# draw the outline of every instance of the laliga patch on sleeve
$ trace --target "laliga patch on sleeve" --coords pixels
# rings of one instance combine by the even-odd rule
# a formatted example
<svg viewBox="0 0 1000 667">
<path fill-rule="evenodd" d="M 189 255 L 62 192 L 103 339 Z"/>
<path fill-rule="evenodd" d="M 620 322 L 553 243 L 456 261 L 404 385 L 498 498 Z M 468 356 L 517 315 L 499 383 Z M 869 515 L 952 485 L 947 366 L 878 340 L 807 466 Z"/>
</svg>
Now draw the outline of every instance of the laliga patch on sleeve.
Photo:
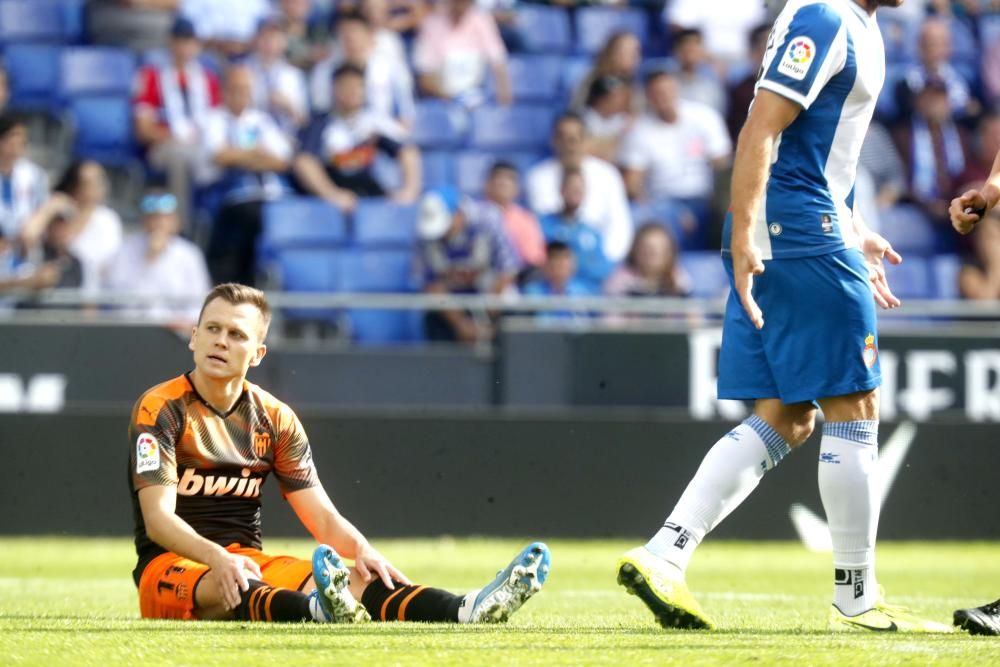
<svg viewBox="0 0 1000 667">
<path fill-rule="evenodd" d="M 136 473 L 139 474 L 158 470 L 160 463 L 160 454 L 158 445 L 155 438 L 151 435 L 147 433 L 143 433 L 138 438 L 136 444 L 137 451 L 136 462 Z"/>
<path fill-rule="evenodd" d="M 809 37 L 802 36 L 791 39 L 787 48 L 777 68 L 779 72 L 789 77 L 800 81 L 804 79 L 812 64 L 816 54 L 816 48 L 814 43 Z"/>
</svg>

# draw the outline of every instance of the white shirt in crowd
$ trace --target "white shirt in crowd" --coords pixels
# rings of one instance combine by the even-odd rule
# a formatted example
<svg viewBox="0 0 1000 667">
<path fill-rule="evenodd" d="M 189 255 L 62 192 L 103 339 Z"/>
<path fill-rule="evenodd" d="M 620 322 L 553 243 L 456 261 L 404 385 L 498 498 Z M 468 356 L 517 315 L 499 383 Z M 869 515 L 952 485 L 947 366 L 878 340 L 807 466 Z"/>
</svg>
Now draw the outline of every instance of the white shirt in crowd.
<svg viewBox="0 0 1000 667">
<path fill-rule="evenodd" d="M 743 63 L 748 57 L 748 37 L 751 30 L 767 20 L 767 10 L 764 3 L 759 0 L 673 0 L 666 4 L 664 11 L 665 22 L 670 25 L 700 29 L 703 35 L 706 49 L 713 55 L 731 64 Z"/>
<path fill-rule="evenodd" d="M 196 321 L 202 300 L 211 287 L 208 270 L 200 249 L 190 241 L 176 236 L 169 241 L 167 247 L 152 261 L 147 256 L 148 238 L 145 232 L 138 232 L 126 238 L 117 254 L 108 265 L 104 281 L 105 287 L 111 290 L 149 295 L 144 307 L 128 310 L 129 315 L 142 316 L 162 321 L 181 319 Z"/>
<path fill-rule="evenodd" d="M 256 35 L 260 21 L 272 11 L 271 3 L 266 0 L 181 0 L 179 13 L 192 22 L 199 38 L 205 40 L 222 40 L 249 43 Z"/>
<path fill-rule="evenodd" d="M 10 176 L 0 175 L 0 231 L 8 238 L 14 237 L 28 217 L 45 202 L 49 194 L 49 180 L 45 170 L 26 158 L 22 158 L 15 162 Z"/>
<path fill-rule="evenodd" d="M 638 119 L 623 141 L 619 161 L 623 168 L 646 171 L 647 195 L 654 199 L 663 197 L 682 198 L 697 198 L 709 196 L 713 190 L 714 176 L 711 161 L 729 156 L 732 150 L 731 141 L 722 116 L 712 108 L 696 102 L 679 101 L 677 121 L 673 123 L 667 123 L 649 113 Z"/>
<path fill-rule="evenodd" d="M 123 227 L 119 214 L 107 206 L 101 205 L 93 210 L 86 224 L 72 241 L 69 248 L 71 253 L 81 262 L 83 277 L 82 290 L 93 292 L 99 289 L 101 273 L 120 249 L 123 238 Z"/>
<path fill-rule="evenodd" d="M 582 160 L 581 169 L 585 184 L 586 192 L 580 208 L 580 216 L 583 222 L 602 234 L 606 256 L 613 262 L 621 261 L 628 252 L 633 237 L 633 224 L 624 184 L 618 169 L 606 161 L 588 155 Z M 563 171 L 561 164 L 554 158 L 550 158 L 530 169 L 526 176 L 526 187 L 529 206 L 538 216 L 559 212 L 562 208 L 561 188 Z"/>
<path fill-rule="evenodd" d="M 396 119 L 404 123 L 410 123 L 415 118 L 414 84 L 413 77 L 405 61 L 400 62 L 376 49 L 371 55 L 365 69 L 366 106 L 380 115 Z M 343 58 L 336 53 L 315 66 L 310 76 L 309 87 L 313 110 L 317 113 L 329 113 L 332 103 L 333 73 L 343 62 Z"/>
<path fill-rule="evenodd" d="M 280 60 L 267 67 L 255 57 L 247 58 L 246 64 L 254 73 L 254 89 L 253 104 L 256 108 L 269 112 L 283 130 L 292 131 L 296 128 L 295 120 L 285 112 L 273 108 L 271 104 L 272 95 L 277 92 L 288 100 L 298 117 L 304 120 L 308 118 L 309 108 L 307 86 L 303 71 L 284 60 Z"/>
<path fill-rule="evenodd" d="M 291 140 L 278 126 L 274 119 L 267 112 L 250 108 L 246 109 L 236 118 L 226 106 L 209 111 L 203 126 L 203 135 L 206 165 L 204 171 L 207 182 L 218 182 L 226 173 L 211 162 L 219 152 L 228 147 L 246 150 L 259 149 L 282 160 L 290 160 L 293 152 Z M 226 183 L 227 190 L 224 194 L 227 204 L 241 201 L 274 199 L 282 193 L 282 186 L 278 176 L 270 171 L 253 176 L 248 172 L 242 176 L 234 175 L 231 181 Z"/>
</svg>

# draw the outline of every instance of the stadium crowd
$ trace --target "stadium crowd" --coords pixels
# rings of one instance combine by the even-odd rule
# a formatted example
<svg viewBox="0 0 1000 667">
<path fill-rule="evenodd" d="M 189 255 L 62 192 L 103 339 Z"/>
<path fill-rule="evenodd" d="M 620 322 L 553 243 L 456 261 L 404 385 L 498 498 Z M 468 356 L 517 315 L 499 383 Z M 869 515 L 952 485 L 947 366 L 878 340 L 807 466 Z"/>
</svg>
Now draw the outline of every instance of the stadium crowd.
<svg viewBox="0 0 1000 667">
<path fill-rule="evenodd" d="M 168 300 L 205 294 L 211 283 L 232 280 L 289 290 L 584 295 L 719 296 L 728 285 L 717 255 L 732 156 L 769 35 L 769 3 L 740 0 L 669 0 L 657 3 L 485 0 L 0 0 L 0 41 L 4 50 L 0 100 L 0 288 L 42 289 L 54 286 L 147 293 L 152 315 L 185 318 Z M 886 83 L 863 151 L 855 196 L 865 218 L 908 258 L 889 275 L 901 298 L 1000 298 L 1000 218 L 996 213 L 966 245 L 948 225 L 947 201 L 987 175 L 1000 146 L 1000 4 L 994 0 L 911 0 L 901 9 L 878 12 L 887 48 Z M 492 337 L 492 321 L 461 312 L 431 313 L 419 326 L 405 313 L 354 313 L 354 338 L 365 341 L 417 339 L 480 341 Z"/>
</svg>

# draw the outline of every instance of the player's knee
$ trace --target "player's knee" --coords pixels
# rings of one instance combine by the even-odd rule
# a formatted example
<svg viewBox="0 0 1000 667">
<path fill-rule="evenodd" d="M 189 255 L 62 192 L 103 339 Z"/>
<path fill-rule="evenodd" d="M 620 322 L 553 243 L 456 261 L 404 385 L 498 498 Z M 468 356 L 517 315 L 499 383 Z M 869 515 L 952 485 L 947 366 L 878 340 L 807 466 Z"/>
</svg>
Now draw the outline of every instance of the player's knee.
<svg viewBox="0 0 1000 667">
<path fill-rule="evenodd" d="M 787 441 L 791 448 L 795 448 L 806 442 L 813 432 L 815 428 L 815 411 L 810 411 L 795 416 L 789 422 L 788 426 L 789 438 Z"/>
</svg>

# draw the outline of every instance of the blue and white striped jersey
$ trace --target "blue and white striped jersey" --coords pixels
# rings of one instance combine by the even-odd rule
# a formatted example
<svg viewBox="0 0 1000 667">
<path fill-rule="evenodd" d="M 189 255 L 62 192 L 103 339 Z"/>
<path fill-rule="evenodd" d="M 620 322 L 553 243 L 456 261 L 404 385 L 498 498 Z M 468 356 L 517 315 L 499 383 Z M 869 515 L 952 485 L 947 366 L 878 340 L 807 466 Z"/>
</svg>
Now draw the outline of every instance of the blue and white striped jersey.
<svg viewBox="0 0 1000 667">
<path fill-rule="evenodd" d="M 802 112 L 781 134 L 773 149 L 771 170 L 754 235 L 764 259 L 824 255 L 856 244 L 852 221 L 855 177 L 859 155 L 885 76 L 885 55 L 883 42 L 876 20 L 852 0 L 790 0 L 774 23 L 757 86 L 790 99 L 802 107 Z"/>
</svg>

